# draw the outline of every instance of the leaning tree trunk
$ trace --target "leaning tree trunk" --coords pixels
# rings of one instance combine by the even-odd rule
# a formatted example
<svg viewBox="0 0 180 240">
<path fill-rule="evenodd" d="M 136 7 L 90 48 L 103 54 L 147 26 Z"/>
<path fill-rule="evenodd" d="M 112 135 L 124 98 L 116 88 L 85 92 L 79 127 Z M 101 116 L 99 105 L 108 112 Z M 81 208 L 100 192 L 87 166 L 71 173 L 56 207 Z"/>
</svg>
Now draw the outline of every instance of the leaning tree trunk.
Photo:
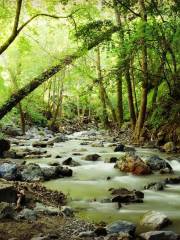
<svg viewBox="0 0 180 240">
<path fill-rule="evenodd" d="M 7 113 L 11 111 L 13 107 L 15 107 L 18 103 L 32 92 L 38 87 L 49 79 L 54 75 L 64 68 L 69 65 L 78 58 L 85 54 L 84 48 L 80 48 L 73 54 L 71 54 L 63 58 L 60 62 L 60 63 L 55 66 L 51 67 L 47 70 L 45 71 L 39 76 L 35 78 L 26 85 L 10 96 L 10 97 L 0 108 L 0 119 L 2 119 Z M 98 36 L 98 38 L 87 45 L 85 49 L 90 50 L 102 42 L 110 37 L 113 33 L 118 31 L 119 29 L 115 26 Z"/>
</svg>

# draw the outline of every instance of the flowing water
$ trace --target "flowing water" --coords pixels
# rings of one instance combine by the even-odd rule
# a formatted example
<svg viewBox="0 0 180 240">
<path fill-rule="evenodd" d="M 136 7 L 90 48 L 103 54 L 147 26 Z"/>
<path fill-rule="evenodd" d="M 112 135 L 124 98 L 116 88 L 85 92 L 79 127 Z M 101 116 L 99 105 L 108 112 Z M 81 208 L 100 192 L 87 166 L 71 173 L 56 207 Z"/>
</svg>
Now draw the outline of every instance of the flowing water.
<svg viewBox="0 0 180 240">
<path fill-rule="evenodd" d="M 105 162 L 111 157 L 118 157 L 123 153 L 114 153 L 114 147 L 109 147 L 110 143 L 105 138 L 104 147 L 92 147 L 91 144 L 99 138 L 99 141 L 103 139 L 103 135 L 92 136 L 84 132 L 69 135 L 69 140 L 65 142 L 55 144 L 53 148 L 48 148 L 48 152 L 52 154 L 52 158 L 42 159 L 35 159 L 30 161 L 38 163 L 42 166 L 48 166 L 48 162 L 57 161 L 61 162 L 69 157 L 81 164 L 80 166 L 72 167 L 73 171 L 73 177 L 53 180 L 44 183 L 45 186 L 50 189 L 62 191 L 68 195 L 69 204 L 74 208 L 78 217 L 95 222 L 103 221 L 109 223 L 119 219 L 133 222 L 137 224 L 138 232 L 144 231 L 139 223 L 142 216 L 149 210 L 156 210 L 165 213 L 173 222 L 173 224 L 167 228 L 180 233 L 180 185 L 169 185 L 162 191 L 145 190 L 144 203 L 124 205 L 119 210 L 116 203 L 109 203 L 107 200 L 110 196 L 109 188 L 116 188 L 125 187 L 129 189 L 143 190 L 143 187 L 148 183 L 165 179 L 168 175 L 163 175 L 156 173 L 146 176 L 134 176 L 130 174 L 123 173 L 114 168 L 114 164 Z M 155 154 L 163 158 L 168 160 L 175 173 L 173 176 L 180 176 L 180 156 L 174 155 L 169 155 L 162 153 L 155 149 L 136 148 L 136 154 L 144 158 Z M 97 161 L 89 161 L 85 160 L 85 156 L 92 153 L 97 153 L 102 157 Z M 82 145 L 80 144 L 85 141 L 89 141 L 88 145 Z M 54 159 L 57 154 L 63 157 L 59 159 Z M 80 153 L 82 156 L 73 155 L 73 153 Z M 110 180 L 106 179 L 110 176 Z"/>
</svg>

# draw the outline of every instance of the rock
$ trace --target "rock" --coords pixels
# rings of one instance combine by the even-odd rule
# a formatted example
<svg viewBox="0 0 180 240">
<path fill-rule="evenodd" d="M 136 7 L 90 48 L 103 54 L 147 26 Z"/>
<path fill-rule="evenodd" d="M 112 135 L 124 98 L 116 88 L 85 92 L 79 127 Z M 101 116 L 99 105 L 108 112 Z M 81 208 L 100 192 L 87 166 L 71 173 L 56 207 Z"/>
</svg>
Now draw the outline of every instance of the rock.
<svg viewBox="0 0 180 240">
<path fill-rule="evenodd" d="M 162 169 L 158 172 L 161 174 L 166 174 L 173 173 L 173 170 L 168 169 L 170 168 L 165 168 L 163 169 Z"/>
<path fill-rule="evenodd" d="M 180 184 L 180 177 L 176 177 L 172 178 L 167 178 L 166 181 L 167 184 Z"/>
<path fill-rule="evenodd" d="M 17 176 L 17 169 L 16 164 L 8 163 L 4 163 L 0 165 L 0 177 L 10 181 L 12 180 L 16 180 Z"/>
<path fill-rule="evenodd" d="M 141 222 L 141 225 L 149 227 L 154 230 L 159 230 L 171 224 L 172 223 L 167 216 L 159 212 L 153 211 L 146 213 L 143 218 Z"/>
<path fill-rule="evenodd" d="M 23 219 L 31 221 L 35 221 L 37 219 L 37 215 L 35 211 L 27 208 L 23 209 L 17 216 L 17 219 Z"/>
<path fill-rule="evenodd" d="M 64 165 L 68 165 L 73 167 L 76 166 L 80 166 L 80 164 L 72 159 L 70 156 L 69 158 L 63 161 L 62 164 Z"/>
<path fill-rule="evenodd" d="M 116 163 L 118 159 L 115 157 L 111 157 L 109 162 L 112 163 Z"/>
<path fill-rule="evenodd" d="M 14 185 L 7 182 L 1 181 L 0 182 L 0 202 L 15 203 L 16 203 L 17 199 L 17 192 L 14 186 L 12 186 Z"/>
<path fill-rule="evenodd" d="M 175 151 L 176 149 L 176 148 L 173 142 L 168 142 L 164 144 L 162 148 L 165 152 L 170 153 Z"/>
<path fill-rule="evenodd" d="M 48 180 L 57 178 L 58 177 L 56 167 L 54 166 L 50 167 L 41 168 L 41 170 L 43 174 L 44 180 Z"/>
<path fill-rule="evenodd" d="M 61 214 L 60 210 L 56 208 L 48 206 L 46 206 L 40 203 L 36 203 L 36 208 L 35 206 L 34 210 L 37 214 L 40 213 L 44 214 L 45 215 L 52 216 L 56 216 Z"/>
<path fill-rule="evenodd" d="M 5 125 L 7 126 L 3 127 L 2 131 L 7 135 L 11 136 L 12 137 L 18 136 L 22 136 L 22 130 L 19 128 L 17 128 L 11 125 Z"/>
<path fill-rule="evenodd" d="M 45 154 L 48 152 L 46 150 L 32 149 L 34 150 L 27 148 L 23 149 L 20 149 L 9 151 L 5 154 L 5 157 L 9 157 L 15 159 L 19 159 L 28 158 L 26 159 L 33 158 L 38 158 L 45 157 L 49 156 Z"/>
<path fill-rule="evenodd" d="M 47 142 L 43 142 L 37 141 L 39 142 L 35 142 L 31 145 L 34 147 L 36 147 L 39 148 L 37 147 L 42 148 L 46 148 L 47 146 Z"/>
<path fill-rule="evenodd" d="M 83 232 L 79 233 L 78 237 L 81 238 L 86 238 L 95 237 L 95 235 L 94 231 L 85 231 L 87 232 Z"/>
<path fill-rule="evenodd" d="M 67 167 L 65 167 L 65 168 L 61 166 L 57 166 L 56 169 L 57 176 L 62 177 L 70 177 L 74 174 L 73 173 L 72 169 L 70 169 Z"/>
<path fill-rule="evenodd" d="M 88 142 L 81 142 L 80 145 L 85 146 L 91 144 Z"/>
<path fill-rule="evenodd" d="M 55 161 L 55 162 L 48 163 L 49 166 L 59 166 L 60 164 L 60 163 Z"/>
<path fill-rule="evenodd" d="M 119 233 L 117 234 L 122 233 L 127 233 L 132 236 L 136 235 L 135 234 L 136 228 L 135 224 L 131 223 L 132 222 L 122 221 L 119 221 L 115 222 L 111 224 L 106 226 L 107 233 L 110 234 Z"/>
<path fill-rule="evenodd" d="M 104 146 L 103 142 L 95 142 L 91 144 L 91 147 L 104 147 Z"/>
<path fill-rule="evenodd" d="M 0 219 L 4 219 L 8 218 L 9 219 L 13 219 L 14 217 L 14 210 L 12 206 L 8 203 L 4 202 L 1 202 L 0 205 Z"/>
<path fill-rule="evenodd" d="M 144 201 L 142 200 L 144 197 L 144 193 L 139 191 L 133 190 L 134 191 L 130 191 L 124 188 L 120 188 L 118 189 L 112 189 L 111 191 L 111 195 L 113 195 L 112 202 L 125 203 L 141 203 Z"/>
<path fill-rule="evenodd" d="M 9 150 L 10 148 L 10 141 L 5 139 L 0 139 L 0 157 L 3 157 L 5 152 Z"/>
<path fill-rule="evenodd" d="M 62 156 L 58 155 L 56 155 L 55 158 L 62 158 Z"/>
<path fill-rule="evenodd" d="M 47 142 L 47 145 L 53 145 L 55 143 L 59 143 L 67 141 L 68 139 L 65 135 L 61 134 L 59 135 L 58 135 L 52 139 Z"/>
<path fill-rule="evenodd" d="M 147 164 L 151 169 L 152 170 L 156 170 L 167 169 L 165 168 L 169 169 L 169 172 L 172 172 L 172 168 L 168 162 L 156 155 L 154 155 L 152 156 L 145 160 L 145 161 Z"/>
<path fill-rule="evenodd" d="M 97 159 L 101 156 L 97 154 L 90 154 L 86 156 L 85 159 L 86 160 L 90 161 L 94 161 L 99 160 Z"/>
<path fill-rule="evenodd" d="M 124 146 L 124 152 L 135 152 L 136 151 L 134 147 Z"/>
<path fill-rule="evenodd" d="M 130 236 L 128 233 L 124 233 L 122 232 L 118 234 L 111 234 L 104 238 L 106 239 L 103 240 L 134 240 L 134 237 Z"/>
<path fill-rule="evenodd" d="M 149 184 L 144 187 L 144 189 L 148 189 L 157 191 L 161 191 L 164 190 L 164 189 L 166 185 L 167 184 L 163 181 L 161 182 L 154 182 Z"/>
<path fill-rule="evenodd" d="M 120 144 L 116 146 L 114 150 L 114 152 L 124 152 L 124 147 L 126 147 L 122 144 Z"/>
<path fill-rule="evenodd" d="M 23 170 L 21 172 L 22 181 L 42 181 L 44 180 L 44 176 L 42 171 L 39 165 L 31 163 L 32 164 L 25 165 Z"/>
<path fill-rule="evenodd" d="M 130 172 L 135 175 L 147 175 L 152 173 L 152 172 L 149 166 L 139 157 L 132 153 L 127 153 L 124 157 L 120 158 L 122 159 L 116 163 L 115 167 L 120 169 L 120 171 L 126 172 Z"/>
<path fill-rule="evenodd" d="M 77 156 L 81 156 L 82 154 L 77 152 L 76 153 L 72 153 L 72 155 Z"/>
<path fill-rule="evenodd" d="M 43 234 L 39 234 L 38 236 L 34 236 L 34 237 L 30 239 L 32 240 L 52 240 L 59 239 L 57 235 L 55 234 L 49 234 L 44 236 Z"/>
<path fill-rule="evenodd" d="M 178 240 L 180 239 L 180 235 L 177 234 L 171 231 L 148 231 L 150 232 L 143 233 L 140 235 L 142 239 L 147 240 Z"/>
<path fill-rule="evenodd" d="M 97 227 L 94 231 L 94 232 L 97 237 L 100 236 L 106 236 L 107 235 L 107 231 L 106 228 L 102 227 Z"/>
<path fill-rule="evenodd" d="M 74 212 L 72 208 L 67 206 L 64 206 L 61 208 L 61 212 L 67 217 L 73 217 L 74 216 Z"/>
</svg>

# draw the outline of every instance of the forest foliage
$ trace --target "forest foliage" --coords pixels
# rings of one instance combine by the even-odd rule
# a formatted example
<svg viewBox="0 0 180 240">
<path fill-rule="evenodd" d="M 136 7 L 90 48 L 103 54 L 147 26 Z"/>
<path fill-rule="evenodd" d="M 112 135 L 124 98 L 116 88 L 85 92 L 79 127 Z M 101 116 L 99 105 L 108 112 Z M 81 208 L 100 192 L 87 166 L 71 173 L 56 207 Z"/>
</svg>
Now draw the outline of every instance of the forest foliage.
<svg viewBox="0 0 180 240">
<path fill-rule="evenodd" d="M 16 107 L 6 115 L 3 121 L 19 122 L 19 114 L 27 120 L 39 124 L 58 125 L 64 119 L 81 119 L 85 118 L 99 120 L 105 127 L 116 126 L 120 128 L 124 121 L 131 121 L 135 139 L 139 139 L 146 118 L 150 127 L 157 128 L 169 120 L 174 121 L 180 113 L 179 101 L 180 97 L 179 60 L 179 38 L 180 34 L 179 19 L 180 2 L 176 0 L 140 0 L 136 1 L 132 0 L 73 0 L 6 0 L 0 0 L 0 23 L 1 27 L 0 42 L 0 106 L 4 106 L 13 94 L 39 77 L 43 77 L 42 73 L 64 62 L 62 66 L 53 74 L 31 91 L 26 93 L 17 103 Z M 171 116 L 167 115 L 168 110 Z"/>
</svg>

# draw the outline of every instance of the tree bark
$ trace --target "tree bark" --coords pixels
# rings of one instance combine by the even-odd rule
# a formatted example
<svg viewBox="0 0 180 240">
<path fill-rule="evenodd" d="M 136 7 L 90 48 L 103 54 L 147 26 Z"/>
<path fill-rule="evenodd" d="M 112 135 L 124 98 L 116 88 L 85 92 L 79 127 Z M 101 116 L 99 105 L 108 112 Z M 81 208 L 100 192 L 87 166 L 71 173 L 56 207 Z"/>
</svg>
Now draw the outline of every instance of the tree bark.
<svg viewBox="0 0 180 240">
<path fill-rule="evenodd" d="M 117 92 L 117 109 L 118 115 L 117 113 L 118 119 L 118 123 L 119 127 L 121 127 L 123 123 L 123 114 L 124 116 L 123 107 L 123 101 L 122 84 L 122 70 L 121 72 L 119 68 L 118 71 L 119 70 L 116 76 Z M 117 0 L 113 0 L 113 5 L 116 19 L 116 23 L 119 28 L 120 28 L 119 35 L 119 46 L 121 49 L 122 34 L 123 36 L 122 30 L 121 21 L 119 12 L 117 4 Z M 119 57 L 120 58 L 121 58 L 120 54 Z M 120 68 L 121 66 L 118 67 Z"/>
<path fill-rule="evenodd" d="M 124 74 L 127 85 L 128 97 L 128 101 L 130 116 L 130 117 L 133 129 L 134 128 L 136 123 L 136 118 L 134 106 L 132 90 L 132 87 L 130 73 L 130 68 L 129 59 L 126 53 L 124 53 L 119 57 L 123 59 L 123 63 L 121 67 L 123 67 Z M 122 47 L 121 44 L 124 45 L 124 32 L 122 26 L 121 19 L 118 7 L 118 3 L 117 0 L 113 0 L 113 2 L 115 13 L 117 25 L 120 29 L 119 34 L 119 43 L 120 47 Z M 121 100 L 123 103 L 123 98 L 122 100 L 120 94 L 122 94 L 122 86 L 120 86 L 121 83 L 122 85 L 122 80 L 117 83 L 119 86 L 118 87 L 118 91 L 120 91 L 118 94 L 118 103 L 119 105 Z M 120 119 L 120 125 L 122 124 L 121 122 L 123 122 L 123 118 L 121 116 Z M 120 107 L 120 110 L 123 111 L 122 106 L 119 106 L 118 108 Z M 123 116 L 122 111 L 121 115 L 120 113 L 118 114 Z M 122 74 L 121 77 L 122 79 Z"/>
<path fill-rule="evenodd" d="M 97 49 L 97 61 L 96 61 L 98 80 L 99 90 L 99 94 L 102 106 L 102 115 L 103 123 L 105 128 L 108 128 L 109 124 L 107 109 L 106 102 L 105 91 L 103 83 L 102 73 L 101 68 L 101 61 L 100 50 L 98 46 Z"/>
<path fill-rule="evenodd" d="M 0 107 L 0 119 L 1 119 L 14 107 L 24 98 L 33 91 L 39 86 L 45 82 L 58 72 L 66 67 L 76 60 L 76 59 L 81 57 L 82 55 L 86 53 L 85 48 L 86 47 L 82 47 L 77 50 L 74 54 L 71 54 L 63 58 L 60 62 L 60 63 L 55 66 L 51 67 L 47 70 L 43 72 L 40 76 L 36 77 L 26 85 L 20 89 L 15 93 L 11 95 L 9 99 Z M 90 50 L 95 47 L 102 42 L 110 37 L 113 33 L 118 31 L 119 29 L 115 26 L 110 29 L 100 34 L 98 38 L 87 45 L 86 48 L 87 51 Z"/>
<path fill-rule="evenodd" d="M 137 122 L 136 121 L 136 125 L 134 133 L 134 141 L 138 143 L 140 139 L 141 131 L 143 129 L 146 113 L 147 102 L 148 88 L 148 68 L 147 51 L 147 47 L 145 37 L 143 37 L 141 41 L 142 43 L 142 69 L 143 77 L 142 81 L 141 100 L 140 109 Z M 145 35 L 145 31 L 147 19 L 147 15 L 146 11 L 145 4 L 144 0 L 139 0 L 140 9 L 141 15 L 141 17 L 144 23 L 144 33 Z"/>
<path fill-rule="evenodd" d="M 116 78 L 117 94 L 117 111 L 118 123 L 119 127 L 121 127 L 123 123 L 123 103 L 122 88 L 122 75 L 120 72 L 118 75 L 118 72 Z"/>
<path fill-rule="evenodd" d="M 105 94 L 106 103 L 109 107 L 111 111 L 112 117 L 114 124 L 118 123 L 117 122 L 117 118 L 116 113 L 111 101 L 108 96 L 107 92 L 106 91 L 104 87 L 104 96 Z"/>
<path fill-rule="evenodd" d="M 125 70 L 126 72 L 125 71 L 127 85 L 128 95 L 128 101 L 129 105 L 130 117 L 133 130 L 135 127 L 136 122 L 136 118 L 133 99 L 132 87 L 130 74 L 129 70 L 129 66 L 127 66 Z M 129 65 L 129 63 L 126 64 Z"/>
</svg>

